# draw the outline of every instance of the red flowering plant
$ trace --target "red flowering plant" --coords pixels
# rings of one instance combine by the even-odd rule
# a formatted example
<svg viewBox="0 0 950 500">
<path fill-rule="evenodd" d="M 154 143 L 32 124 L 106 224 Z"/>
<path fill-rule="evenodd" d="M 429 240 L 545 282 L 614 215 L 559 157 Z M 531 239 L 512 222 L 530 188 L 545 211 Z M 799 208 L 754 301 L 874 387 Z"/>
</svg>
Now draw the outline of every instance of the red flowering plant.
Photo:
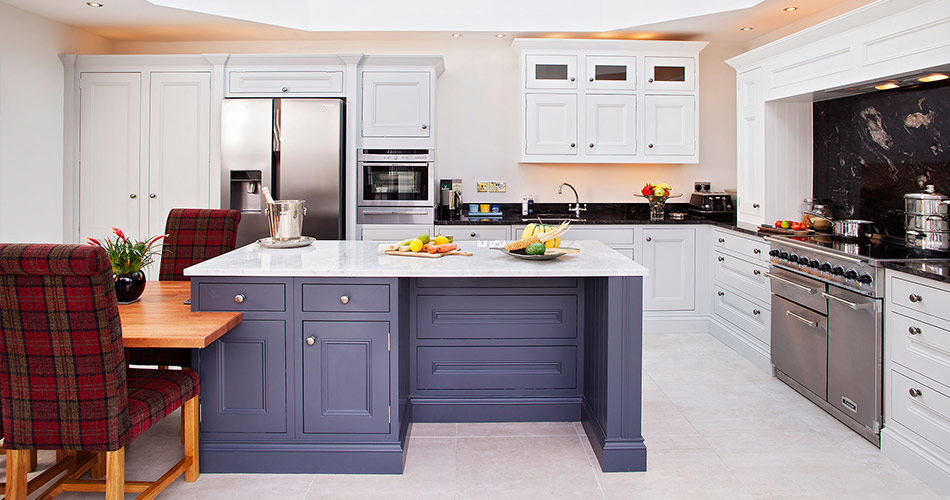
<svg viewBox="0 0 950 500">
<path fill-rule="evenodd" d="M 119 228 L 113 227 L 113 233 L 117 235 L 115 239 L 107 238 L 102 241 L 92 238 L 87 238 L 90 245 L 98 246 L 106 250 L 112 265 L 112 269 L 115 274 L 131 274 L 139 271 L 153 263 L 155 256 L 160 255 L 160 251 L 155 246 L 168 235 L 156 235 L 145 241 L 137 241 L 127 238 Z"/>
</svg>

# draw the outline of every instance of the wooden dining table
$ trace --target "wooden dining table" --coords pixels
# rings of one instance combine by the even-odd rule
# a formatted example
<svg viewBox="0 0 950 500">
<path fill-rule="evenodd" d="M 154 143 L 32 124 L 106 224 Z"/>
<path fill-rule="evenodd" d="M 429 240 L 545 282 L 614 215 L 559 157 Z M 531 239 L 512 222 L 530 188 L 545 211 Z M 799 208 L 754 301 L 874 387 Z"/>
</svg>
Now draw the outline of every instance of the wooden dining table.
<svg viewBox="0 0 950 500">
<path fill-rule="evenodd" d="M 191 294 L 190 282 L 178 281 L 154 281 L 148 283 L 140 300 L 131 304 L 119 304 L 119 310 L 123 343 L 125 348 L 202 348 L 206 347 L 242 322 L 242 312 L 192 312 L 190 305 L 184 304 Z"/>
</svg>

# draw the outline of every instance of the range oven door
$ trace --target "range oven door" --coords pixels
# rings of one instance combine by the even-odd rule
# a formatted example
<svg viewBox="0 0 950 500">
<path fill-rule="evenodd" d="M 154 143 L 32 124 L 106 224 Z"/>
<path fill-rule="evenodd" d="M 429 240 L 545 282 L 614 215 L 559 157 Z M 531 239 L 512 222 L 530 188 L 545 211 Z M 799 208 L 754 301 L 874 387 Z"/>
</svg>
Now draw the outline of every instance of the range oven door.
<svg viewBox="0 0 950 500">
<path fill-rule="evenodd" d="M 882 411 L 882 352 L 883 348 L 882 333 L 882 300 L 870 298 L 841 288 L 830 286 L 827 293 L 822 294 L 828 301 L 828 349 L 829 367 L 827 402 L 874 434 L 880 431 Z"/>
<path fill-rule="evenodd" d="M 828 324 L 827 317 L 810 309 L 773 294 L 771 302 L 772 309 L 771 320 L 771 361 L 775 368 L 798 383 L 821 399 L 826 399 L 828 374 Z"/>
<path fill-rule="evenodd" d="M 428 162 L 359 162 L 358 206 L 400 206 L 435 207 L 433 164 Z"/>
</svg>

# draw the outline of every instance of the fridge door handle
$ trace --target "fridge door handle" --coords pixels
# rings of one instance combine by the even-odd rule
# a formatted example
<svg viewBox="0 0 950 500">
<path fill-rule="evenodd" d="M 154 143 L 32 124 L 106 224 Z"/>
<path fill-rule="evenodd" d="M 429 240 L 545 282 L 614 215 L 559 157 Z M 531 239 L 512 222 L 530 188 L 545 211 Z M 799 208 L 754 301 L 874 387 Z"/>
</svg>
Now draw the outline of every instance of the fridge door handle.
<svg viewBox="0 0 950 500">
<path fill-rule="evenodd" d="M 280 110 L 279 106 L 274 108 L 273 127 L 273 152 L 280 152 Z"/>
</svg>

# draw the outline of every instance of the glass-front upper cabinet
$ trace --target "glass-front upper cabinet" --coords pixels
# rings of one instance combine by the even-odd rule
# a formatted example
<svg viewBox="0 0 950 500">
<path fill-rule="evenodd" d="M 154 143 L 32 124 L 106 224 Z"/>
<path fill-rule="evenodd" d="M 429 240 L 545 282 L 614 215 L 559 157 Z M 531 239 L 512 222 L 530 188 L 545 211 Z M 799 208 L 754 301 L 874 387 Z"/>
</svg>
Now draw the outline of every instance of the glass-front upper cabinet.
<svg viewBox="0 0 950 500">
<path fill-rule="evenodd" d="M 649 90 L 674 90 L 693 91 L 695 84 L 695 59 L 688 57 L 645 57 L 646 77 L 645 88 Z"/>
<path fill-rule="evenodd" d="M 526 55 L 526 88 L 533 89 L 577 89 L 577 55 Z"/>
<path fill-rule="evenodd" d="M 636 57 L 630 56 L 585 56 L 586 72 L 586 89 L 591 90 L 636 90 Z"/>
</svg>

